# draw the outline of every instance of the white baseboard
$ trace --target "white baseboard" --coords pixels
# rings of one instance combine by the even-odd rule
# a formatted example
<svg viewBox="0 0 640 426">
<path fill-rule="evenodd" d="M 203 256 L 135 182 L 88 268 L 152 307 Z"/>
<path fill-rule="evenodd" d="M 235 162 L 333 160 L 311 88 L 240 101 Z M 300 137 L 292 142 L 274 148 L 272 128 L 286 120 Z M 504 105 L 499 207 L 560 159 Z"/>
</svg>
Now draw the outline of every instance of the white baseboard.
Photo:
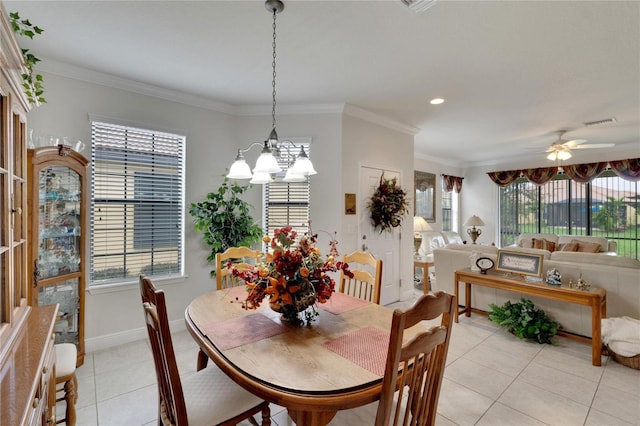
<svg viewBox="0 0 640 426">
<path fill-rule="evenodd" d="M 113 347 L 132 342 L 149 338 L 145 327 L 141 327 L 135 329 L 127 330 L 122 332 L 85 339 L 85 352 L 88 353 L 104 350 Z M 185 324 L 184 319 L 179 319 L 170 322 L 170 327 L 173 332 L 181 331 L 185 329 Z"/>
</svg>

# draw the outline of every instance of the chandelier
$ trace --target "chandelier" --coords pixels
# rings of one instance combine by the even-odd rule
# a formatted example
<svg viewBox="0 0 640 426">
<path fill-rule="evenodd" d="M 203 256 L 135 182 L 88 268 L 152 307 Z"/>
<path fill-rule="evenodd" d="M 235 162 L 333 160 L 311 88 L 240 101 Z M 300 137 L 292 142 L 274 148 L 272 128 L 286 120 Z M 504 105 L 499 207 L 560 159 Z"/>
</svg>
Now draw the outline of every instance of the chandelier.
<svg viewBox="0 0 640 426">
<path fill-rule="evenodd" d="M 278 162 L 283 150 L 287 152 L 287 158 L 291 158 L 289 146 L 293 149 L 299 149 L 299 152 L 293 163 L 287 170 L 283 180 L 287 182 L 299 182 L 306 181 L 307 177 L 317 173 L 303 146 L 299 146 L 288 140 L 279 141 L 276 129 L 276 120 L 275 116 L 276 104 L 276 15 L 285 9 L 283 2 L 279 0 L 267 0 L 264 7 L 273 15 L 272 68 L 272 129 L 267 139 L 262 143 L 253 143 L 244 149 L 238 149 L 236 158 L 229 170 L 227 177 L 231 179 L 251 179 L 250 183 L 263 184 L 273 181 L 272 174 L 283 171 Z M 253 174 L 243 155 L 256 146 L 262 146 L 262 151 L 256 162 Z"/>
</svg>

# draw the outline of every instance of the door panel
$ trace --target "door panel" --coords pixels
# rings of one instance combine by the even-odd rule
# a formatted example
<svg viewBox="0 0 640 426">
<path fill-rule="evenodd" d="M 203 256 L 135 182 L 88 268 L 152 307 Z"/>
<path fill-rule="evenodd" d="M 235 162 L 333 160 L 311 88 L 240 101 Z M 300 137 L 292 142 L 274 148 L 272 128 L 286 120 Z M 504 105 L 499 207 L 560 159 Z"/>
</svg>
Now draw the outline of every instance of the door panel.
<svg viewBox="0 0 640 426">
<path fill-rule="evenodd" d="M 359 223 L 358 227 L 359 249 L 369 251 L 377 258 L 383 260 L 383 267 L 381 295 L 380 304 L 388 304 L 400 300 L 400 275 L 399 264 L 400 242 L 400 228 L 394 228 L 392 232 L 385 232 L 381 233 L 373 227 L 367 205 L 370 199 L 380 182 L 380 177 L 384 173 L 385 179 L 397 178 L 400 184 L 400 172 L 361 165 L 359 173 Z"/>
</svg>

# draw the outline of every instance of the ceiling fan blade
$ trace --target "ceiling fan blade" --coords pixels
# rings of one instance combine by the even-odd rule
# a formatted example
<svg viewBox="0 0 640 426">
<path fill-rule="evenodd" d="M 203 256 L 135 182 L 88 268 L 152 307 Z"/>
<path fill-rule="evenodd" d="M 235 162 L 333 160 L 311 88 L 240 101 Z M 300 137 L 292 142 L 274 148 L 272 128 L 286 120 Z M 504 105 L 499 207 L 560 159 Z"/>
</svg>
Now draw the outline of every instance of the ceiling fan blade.
<svg viewBox="0 0 640 426">
<path fill-rule="evenodd" d="M 582 149 L 601 148 L 608 148 L 613 147 L 616 145 L 612 143 L 608 144 L 593 144 L 576 146 L 571 149 Z"/>
<path fill-rule="evenodd" d="M 572 139 L 574 140 L 570 140 L 563 143 L 564 146 L 571 148 L 573 148 L 586 142 L 588 140 L 582 139 Z"/>
</svg>

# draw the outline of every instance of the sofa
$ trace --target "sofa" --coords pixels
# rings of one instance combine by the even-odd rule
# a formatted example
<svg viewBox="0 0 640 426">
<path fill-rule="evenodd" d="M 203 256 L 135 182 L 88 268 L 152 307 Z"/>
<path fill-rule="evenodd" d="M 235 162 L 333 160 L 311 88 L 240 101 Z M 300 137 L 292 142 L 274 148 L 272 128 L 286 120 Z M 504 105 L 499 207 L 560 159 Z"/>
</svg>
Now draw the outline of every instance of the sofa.
<svg viewBox="0 0 640 426">
<path fill-rule="evenodd" d="M 599 240 L 600 248 L 598 252 L 557 251 L 519 246 L 520 242 L 541 234 L 524 234 L 518 240 L 518 245 L 503 248 L 505 250 L 541 254 L 543 258 L 542 273 L 544 278 L 548 270 L 554 268 L 562 275 L 562 284 L 567 285 L 571 279 L 575 284 L 581 277 L 589 286 L 604 288 L 607 293 L 607 317 L 618 317 L 627 316 L 640 319 L 640 261 L 611 254 L 616 247 L 604 239 Z M 449 244 L 433 250 L 435 269 L 435 280 L 432 280 L 432 291 L 441 290 L 454 294 L 454 274 L 456 270 L 470 267 L 473 252 L 496 261 L 498 248 L 493 246 L 477 245 Z M 538 297 L 526 296 L 563 326 L 564 331 L 591 338 L 591 308 Z M 521 295 L 511 292 L 479 286 L 472 286 L 472 307 L 485 311 L 490 310 L 489 304 L 501 305 L 507 300 L 518 301 Z M 559 244 L 569 243 L 576 238 L 588 243 L 594 243 L 598 237 L 566 236 L 556 236 Z M 464 301 L 465 293 L 464 286 L 460 285 L 460 299 Z M 554 239 L 548 234 L 548 239 Z"/>
</svg>

